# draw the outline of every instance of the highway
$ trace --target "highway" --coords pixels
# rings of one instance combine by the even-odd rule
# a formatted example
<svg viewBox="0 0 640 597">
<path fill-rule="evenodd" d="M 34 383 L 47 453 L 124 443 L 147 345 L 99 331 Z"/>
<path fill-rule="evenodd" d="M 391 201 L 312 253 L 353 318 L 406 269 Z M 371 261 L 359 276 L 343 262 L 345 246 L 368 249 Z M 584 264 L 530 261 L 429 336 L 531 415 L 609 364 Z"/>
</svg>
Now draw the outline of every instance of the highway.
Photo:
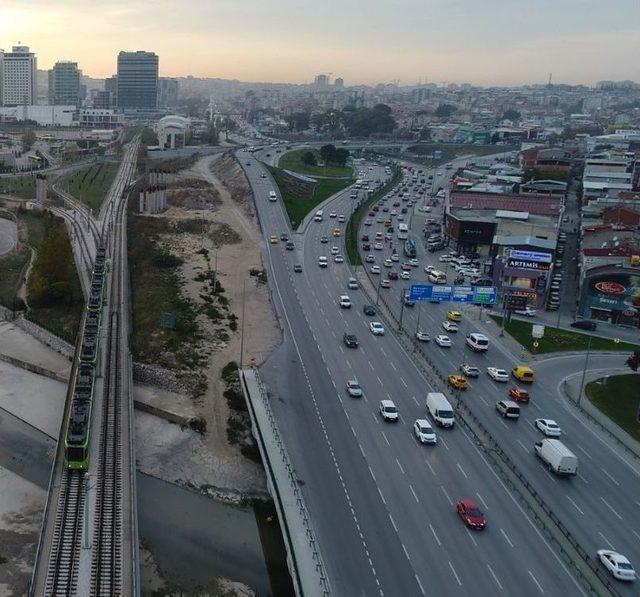
<svg viewBox="0 0 640 597">
<path fill-rule="evenodd" d="M 580 587 L 462 429 L 439 431 L 438 446 L 422 446 L 414 439 L 411 429 L 414 419 L 425 416 L 424 401 L 430 387 L 393 335 L 371 336 L 362 308 L 366 301 L 359 290 L 346 291 L 350 266 L 332 262 L 325 271 L 316 265 L 320 254 L 329 257 L 332 244 L 342 247 L 342 237 L 334 239 L 330 232 L 338 224 L 326 216 L 331 209 L 348 216 L 351 208 L 348 190 L 338 195 L 326 209 L 323 223 L 311 222 L 305 234 L 293 234 L 296 251 L 285 251 L 283 243 L 266 245 L 269 285 L 285 331 L 285 342 L 261 369 L 274 396 L 273 407 L 300 477 L 335 595 L 499 594 L 582 593 Z M 280 202 L 268 203 L 267 192 L 275 187 L 269 178 L 261 178 L 262 165 L 243 151 L 238 153 L 254 191 L 264 236 L 288 231 L 287 219 Z M 470 533 L 458 518 L 453 503 L 464 496 L 477 500 L 488 516 L 488 528 L 482 533 Z M 392 397 L 402 417 L 397 425 L 382 423 L 377 411 L 379 400 Z M 366 393 L 363 399 L 350 399 L 343 388 L 347 380 L 356 377 Z M 341 343 L 344 331 L 354 332 L 361 343 L 359 349 L 348 349 Z M 336 305 L 339 294 L 349 293 L 354 307 L 343 311 Z M 303 273 L 293 273 L 295 262 L 303 265 Z M 329 236 L 329 244 L 320 244 L 321 235 Z"/>
</svg>

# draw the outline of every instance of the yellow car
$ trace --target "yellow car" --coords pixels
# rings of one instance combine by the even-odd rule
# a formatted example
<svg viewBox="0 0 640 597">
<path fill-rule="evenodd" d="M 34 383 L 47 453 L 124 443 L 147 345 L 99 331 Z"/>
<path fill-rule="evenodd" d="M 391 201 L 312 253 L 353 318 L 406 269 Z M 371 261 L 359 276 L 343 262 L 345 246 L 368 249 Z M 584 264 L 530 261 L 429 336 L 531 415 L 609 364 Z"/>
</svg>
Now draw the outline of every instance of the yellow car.
<svg viewBox="0 0 640 597">
<path fill-rule="evenodd" d="M 447 312 L 447 319 L 453 322 L 461 322 L 462 320 L 462 316 L 460 312 L 453 310 L 451 310 Z"/>
<path fill-rule="evenodd" d="M 341 232 L 340 228 L 334 228 L 333 232 L 333 236 L 335 237 L 339 237 L 341 236 Z"/>
<path fill-rule="evenodd" d="M 448 376 L 448 382 L 451 387 L 455 389 L 460 389 L 464 390 L 469 389 L 470 385 L 466 378 L 460 375 L 453 374 Z"/>
<path fill-rule="evenodd" d="M 532 383 L 534 379 L 534 372 L 530 367 L 522 365 L 516 365 L 512 370 L 512 376 L 520 381 L 528 383 Z"/>
<path fill-rule="evenodd" d="M 278 243 L 278 239 L 276 235 L 271 235 L 269 239 L 270 244 L 276 244 Z"/>
</svg>

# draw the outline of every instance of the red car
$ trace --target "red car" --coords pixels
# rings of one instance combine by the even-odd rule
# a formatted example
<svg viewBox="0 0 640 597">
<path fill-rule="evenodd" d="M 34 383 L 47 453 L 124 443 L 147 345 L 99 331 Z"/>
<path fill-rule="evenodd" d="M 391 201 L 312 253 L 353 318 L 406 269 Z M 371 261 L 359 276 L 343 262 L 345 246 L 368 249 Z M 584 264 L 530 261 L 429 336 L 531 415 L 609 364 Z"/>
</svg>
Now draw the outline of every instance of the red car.
<svg viewBox="0 0 640 597">
<path fill-rule="evenodd" d="M 372 208 L 373 213 L 374 212 L 378 212 L 379 210 L 379 209 L 378 205 L 374 205 Z"/>
<path fill-rule="evenodd" d="M 369 217 L 370 216 L 374 216 L 376 215 L 374 211 L 369 211 L 371 212 L 368 212 Z"/>
<path fill-rule="evenodd" d="M 394 271 L 390 271 L 388 274 L 388 279 L 391 280 L 398 280 L 398 273 Z"/>
<path fill-rule="evenodd" d="M 524 403 L 528 403 L 530 399 L 530 395 L 529 395 L 528 391 L 516 387 L 512 387 L 509 391 L 509 395 L 514 401 Z"/>
<path fill-rule="evenodd" d="M 471 500 L 467 499 L 462 499 L 456 503 L 456 509 L 458 514 L 469 528 L 479 530 L 483 530 L 486 525 L 486 521 L 484 513 L 482 512 L 477 504 Z"/>
<path fill-rule="evenodd" d="M 364 234 L 363 236 L 362 234 L 361 240 L 364 241 L 369 241 L 369 236 L 368 234 Z"/>
</svg>

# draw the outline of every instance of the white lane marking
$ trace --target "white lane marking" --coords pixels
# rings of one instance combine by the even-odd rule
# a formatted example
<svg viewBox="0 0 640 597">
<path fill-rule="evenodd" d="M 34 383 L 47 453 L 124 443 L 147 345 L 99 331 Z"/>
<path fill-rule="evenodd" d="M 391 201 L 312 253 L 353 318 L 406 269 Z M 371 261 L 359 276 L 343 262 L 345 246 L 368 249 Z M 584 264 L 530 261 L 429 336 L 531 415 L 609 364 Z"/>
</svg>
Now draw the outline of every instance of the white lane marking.
<svg viewBox="0 0 640 597">
<path fill-rule="evenodd" d="M 420 580 L 417 575 L 417 574 L 413 573 L 415 577 L 422 594 L 425 595 L 426 595 L 425 591 Z"/>
<path fill-rule="evenodd" d="M 440 436 L 440 440 L 446 449 L 449 450 L 449 448 L 446 442 L 442 437 L 443 436 Z"/>
<path fill-rule="evenodd" d="M 499 420 L 503 426 L 507 429 L 509 429 L 509 427 L 501 417 Z"/>
<path fill-rule="evenodd" d="M 393 361 L 390 361 L 390 364 L 393 369 L 397 372 L 397 368 L 395 364 L 394 365 Z"/>
<path fill-rule="evenodd" d="M 613 550 L 615 549 L 611 542 L 599 531 L 598 532 L 598 533 L 609 547 L 609 548 Z"/>
<path fill-rule="evenodd" d="M 616 511 L 604 498 L 605 497 L 600 497 L 601 500 L 611 511 L 619 520 L 623 520 L 622 516 L 619 515 Z"/>
<path fill-rule="evenodd" d="M 585 454 L 588 458 L 592 460 L 592 456 L 579 444 L 576 444 L 576 447 Z"/>
<path fill-rule="evenodd" d="M 528 449 L 523 443 L 520 439 L 516 439 L 517 443 L 527 452 L 529 451 Z"/>
<path fill-rule="evenodd" d="M 375 423 L 378 424 L 379 422 L 375 412 L 373 412 L 371 413 Z M 384 433 L 383 434 L 384 436 Z"/>
<path fill-rule="evenodd" d="M 388 446 L 390 446 L 390 443 L 384 431 L 381 431 L 382 435 L 384 438 Z"/>
<path fill-rule="evenodd" d="M 417 503 L 420 503 L 420 501 L 412 485 L 413 484 L 409 484 L 410 489 Z"/>
<path fill-rule="evenodd" d="M 388 512 L 388 516 L 397 535 L 398 532 L 398 529 L 394 520 L 391 514 L 389 513 Z"/>
<path fill-rule="evenodd" d="M 409 561 L 411 559 L 409 555 L 408 551 L 404 543 L 401 543 L 401 545 L 406 556 Z"/>
<path fill-rule="evenodd" d="M 358 443 L 360 450 L 362 454 L 366 461 L 366 455 L 362 446 L 360 443 Z M 354 430 L 354 434 L 355 436 L 355 432 Z M 353 428 L 352 429 L 353 431 Z"/>
<path fill-rule="evenodd" d="M 462 584 L 450 560 L 448 563 L 453 574 L 457 581 L 460 587 Z"/>
<path fill-rule="evenodd" d="M 372 363 L 370 362 L 372 361 L 368 361 L 369 367 L 370 365 L 371 370 L 374 370 L 374 367 Z"/>
<path fill-rule="evenodd" d="M 385 505 L 386 507 L 386 501 L 381 491 L 379 485 L 377 488 L 382 501 Z"/>
<path fill-rule="evenodd" d="M 436 474 L 429 461 L 425 459 L 425 462 L 433 475 L 436 476 Z"/>
<path fill-rule="evenodd" d="M 619 486 L 621 484 L 613 477 L 603 468 L 602 469 L 602 470 L 606 476 L 608 476 L 611 481 L 614 482 L 616 486 Z"/>
<path fill-rule="evenodd" d="M 465 525 L 465 530 L 469 537 L 473 543 L 476 548 L 478 545 L 475 539 L 467 527 Z"/>
<path fill-rule="evenodd" d="M 536 578 L 530 570 L 528 570 L 528 573 L 531 577 L 534 582 L 537 586 L 541 593 L 544 593 L 544 591 L 542 587 Z"/>
<path fill-rule="evenodd" d="M 352 366 L 349 360 L 347 359 L 345 359 L 345 361 L 348 367 L 351 368 L 352 368 Z"/>
<path fill-rule="evenodd" d="M 489 508 L 486 502 L 480 493 L 476 493 L 477 496 L 482 503 L 486 511 L 487 510 L 488 512 Z"/>
<path fill-rule="evenodd" d="M 398 466 L 402 473 L 402 474 L 406 474 L 398 458 L 396 458 L 396 461 Z"/>
<path fill-rule="evenodd" d="M 571 497 L 567 495 L 567 498 L 570 502 L 582 516 L 584 513 L 579 507 L 576 503 Z"/>
<path fill-rule="evenodd" d="M 481 401 L 486 405 L 484 406 L 489 406 L 489 404 L 482 396 L 478 396 Z"/>
<path fill-rule="evenodd" d="M 436 533 L 430 522 L 429 525 L 429 526 L 432 533 L 439 547 L 440 546 L 442 545 L 437 534 Z"/>
<path fill-rule="evenodd" d="M 406 388 L 408 388 L 408 386 L 406 382 L 403 377 L 401 377 L 399 378 L 401 382 L 405 387 Z"/>
<path fill-rule="evenodd" d="M 368 468 L 374 482 L 378 482 L 376 480 L 376 478 L 371 467 L 372 466 L 368 466 Z"/>
<path fill-rule="evenodd" d="M 640 534 L 639 534 L 634 530 L 632 528 L 632 533 L 636 536 L 639 541 L 640 541 Z"/>
<path fill-rule="evenodd" d="M 377 379 L 381 386 L 383 386 L 384 385 L 382 381 L 378 375 L 377 378 Z"/>
<path fill-rule="evenodd" d="M 489 564 L 487 562 L 487 567 L 489 571 L 494 579 L 500 590 L 503 590 L 503 587 L 497 577 L 495 573 Z"/>
<path fill-rule="evenodd" d="M 586 478 L 580 473 L 578 471 L 577 475 L 584 483 L 588 484 L 588 482 Z"/>
<path fill-rule="evenodd" d="M 381 346 L 380 345 L 380 349 L 382 353 L 385 357 L 387 356 L 385 351 L 383 347 Z"/>
<path fill-rule="evenodd" d="M 453 506 L 453 502 L 451 498 L 444 487 L 444 486 L 441 485 L 440 487 L 445 496 L 451 505 Z"/>
<path fill-rule="evenodd" d="M 500 530 L 505 539 L 512 548 L 514 547 L 513 543 L 512 542 L 504 530 L 505 529 L 500 528 Z"/>
<path fill-rule="evenodd" d="M 456 463 L 456 464 L 458 468 L 465 478 L 466 479 L 468 479 L 468 477 L 467 475 L 459 463 Z"/>
</svg>

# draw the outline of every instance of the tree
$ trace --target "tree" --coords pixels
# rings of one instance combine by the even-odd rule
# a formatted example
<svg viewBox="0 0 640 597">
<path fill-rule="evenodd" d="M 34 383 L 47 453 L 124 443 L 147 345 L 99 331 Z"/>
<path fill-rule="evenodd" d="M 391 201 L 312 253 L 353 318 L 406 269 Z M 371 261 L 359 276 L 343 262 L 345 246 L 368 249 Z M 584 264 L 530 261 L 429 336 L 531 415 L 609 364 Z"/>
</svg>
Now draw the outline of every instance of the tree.
<svg viewBox="0 0 640 597">
<path fill-rule="evenodd" d="M 352 136 L 369 136 L 372 134 L 387 134 L 392 132 L 398 126 L 391 114 L 391 108 L 384 104 L 378 104 L 371 108 L 364 108 L 353 110 L 343 110 L 342 117 L 346 127 Z"/>
<path fill-rule="evenodd" d="M 148 127 L 144 127 L 141 132 L 141 141 L 144 145 L 149 146 L 157 146 L 159 142 L 158 137 L 155 131 Z"/>
<path fill-rule="evenodd" d="M 635 350 L 632 356 L 627 359 L 626 364 L 630 368 L 636 373 L 640 367 L 640 350 Z"/>
<path fill-rule="evenodd" d="M 307 151 L 302 155 L 301 159 L 302 163 L 303 163 L 309 166 L 315 166 L 317 165 L 317 161 L 316 156 L 313 152 L 309 151 Z"/>
<path fill-rule="evenodd" d="M 457 111 L 456 107 L 450 104 L 441 104 L 437 107 L 436 111 L 436 115 L 441 118 L 448 118 L 452 115 Z"/>
<path fill-rule="evenodd" d="M 336 151 L 336 147 L 332 144 L 328 144 L 320 147 L 320 153 L 322 160 L 326 163 L 332 162 Z"/>
<path fill-rule="evenodd" d="M 310 114 L 307 112 L 296 112 L 287 117 L 286 120 L 289 126 L 290 131 L 294 131 L 299 132 L 304 130 L 308 128 L 310 123 Z"/>
<path fill-rule="evenodd" d="M 23 151 L 27 151 L 31 149 L 36 140 L 36 136 L 34 131 L 28 130 L 23 134 L 22 139 L 22 145 Z"/>
<path fill-rule="evenodd" d="M 348 150 L 343 148 L 339 148 L 334 152 L 333 160 L 336 165 L 344 167 L 349 156 L 350 155 Z"/>
<path fill-rule="evenodd" d="M 514 109 L 509 109 L 504 112 L 504 113 L 502 118 L 506 120 L 515 121 L 520 121 L 521 117 L 521 113 L 518 111 Z"/>
<path fill-rule="evenodd" d="M 209 122 L 207 130 L 202 136 L 202 140 L 207 144 L 212 145 L 218 145 L 219 141 L 219 132 L 215 122 L 211 121 L 213 122 Z"/>
</svg>

